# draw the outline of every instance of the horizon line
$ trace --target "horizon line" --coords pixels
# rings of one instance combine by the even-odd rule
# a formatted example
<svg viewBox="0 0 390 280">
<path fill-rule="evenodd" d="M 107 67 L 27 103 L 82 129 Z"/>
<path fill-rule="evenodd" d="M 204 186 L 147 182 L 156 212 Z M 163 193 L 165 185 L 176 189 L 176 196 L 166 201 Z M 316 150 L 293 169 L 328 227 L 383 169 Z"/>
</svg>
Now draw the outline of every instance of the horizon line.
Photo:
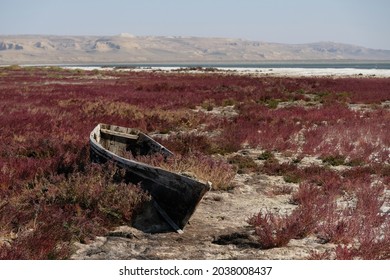
<svg viewBox="0 0 390 280">
<path fill-rule="evenodd" d="M 23 36 L 29 37 L 38 36 L 66 37 L 112 37 L 135 38 L 145 38 L 149 37 L 162 38 L 168 38 L 183 39 L 190 38 L 213 39 L 224 39 L 239 40 L 243 41 L 265 43 L 269 44 L 288 45 L 306 45 L 322 43 L 329 43 L 359 47 L 368 49 L 386 51 L 390 51 L 390 49 L 382 48 L 375 48 L 353 43 L 328 40 L 323 40 L 307 42 L 293 43 L 285 43 L 270 41 L 251 39 L 241 38 L 237 37 L 211 36 L 183 35 L 137 35 L 125 32 L 114 34 L 108 35 L 86 34 L 82 35 L 68 34 L 45 34 L 41 33 L 33 34 L 26 33 L 14 34 L 0 34 L 0 36 L 12 37 Z"/>
</svg>

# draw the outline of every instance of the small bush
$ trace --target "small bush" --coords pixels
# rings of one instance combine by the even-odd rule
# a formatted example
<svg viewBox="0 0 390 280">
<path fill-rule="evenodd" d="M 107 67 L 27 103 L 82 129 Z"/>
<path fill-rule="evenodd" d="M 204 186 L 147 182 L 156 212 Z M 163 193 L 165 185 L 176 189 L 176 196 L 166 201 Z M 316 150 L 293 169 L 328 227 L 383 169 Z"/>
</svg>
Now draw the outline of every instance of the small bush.
<svg viewBox="0 0 390 280">
<path fill-rule="evenodd" d="M 301 182 L 301 176 L 299 174 L 292 172 L 290 172 L 284 175 L 283 176 L 284 181 L 287 183 L 293 183 L 297 184 L 297 183 Z"/>
<path fill-rule="evenodd" d="M 215 105 L 215 101 L 211 99 L 212 100 L 207 100 L 202 103 L 201 107 L 207 111 L 212 111 L 214 109 Z"/>
<path fill-rule="evenodd" d="M 269 160 L 274 159 L 274 154 L 270 151 L 265 151 L 263 152 L 259 155 L 257 159 L 260 160 Z"/>
<path fill-rule="evenodd" d="M 234 99 L 230 98 L 226 99 L 225 98 L 222 102 L 222 106 L 225 107 L 229 106 L 233 106 L 237 103 L 236 102 Z"/>
<path fill-rule="evenodd" d="M 238 173 L 246 173 L 256 171 L 258 168 L 258 166 L 253 159 L 247 156 L 237 155 L 231 156 L 233 157 L 228 158 L 228 162 L 236 167 Z"/>
<path fill-rule="evenodd" d="M 213 151 L 213 144 L 211 140 L 207 136 L 194 133 L 179 133 L 177 134 L 170 135 L 168 139 L 156 139 L 162 144 L 169 149 L 174 152 L 184 156 L 185 155 L 195 153 L 200 153 L 211 154 Z"/>
<path fill-rule="evenodd" d="M 261 245 L 263 249 L 268 249 L 287 245 L 290 240 L 295 236 L 294 232 L 289 231 L 289 228 L 287 216 L 282 215 L 278 214 L 274 214 L 269 212 L 263 213 L 261 212 L 253 216 L 248 220 L 248 224 L 254 227 L 258 240 Z"/>
<path fill-rule="evenodd" d="M 276 99 L 270 99 L 266 101 L 266 105 L 271 109 L 276 109 L 278 106 L 280 102 L 280 100 Z"/>
<path fill-rule="evenodd" d="M 312 233 L 315 228 L 317 220 L 316 214 L 318 214 L 318 210 L 317 212 L 314 205 L 310 207 L 298 207 L 289 215 L 284 215 L 267 212 L 265 213 L 260 212 L 249 219 L 248 224 L 255 228 L 255 233 L 261 246 L 265 249 L 284 246 L 292 239 L 300 239 L 305 237 L 309 234 Z"/>
<path fill-rule="evenodd" d="M 291 203 L 295 205 L 310 205 L 319 198 L 322 194 L 321 188 L 319 186 L 309 183 L 301 183 L 297 191 L 292 195 L 290 202 Z"/>
<path fill-rule="evenodd" d="M 345 163 L 345 156 L 339 155 L 329 155 L 331 156 L 326 156 L 322 158 L 323 163 L 328 164 L 332 166 L 337 166 L 346 164 Z"/>
</svg>

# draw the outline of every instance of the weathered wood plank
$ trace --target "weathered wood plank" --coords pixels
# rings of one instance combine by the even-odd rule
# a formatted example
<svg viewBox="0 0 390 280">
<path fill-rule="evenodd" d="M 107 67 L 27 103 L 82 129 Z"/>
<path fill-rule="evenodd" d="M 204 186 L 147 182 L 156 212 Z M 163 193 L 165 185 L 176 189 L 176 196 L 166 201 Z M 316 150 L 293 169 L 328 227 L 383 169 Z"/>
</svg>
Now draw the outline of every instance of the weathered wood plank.
<svg viewBox="0 0 390 280">
<path fill-rule="evenodd" d="M 105 134 L 114 135 L 112 136 L 117 136 L 129 139 L 137 140 L 138 139 L 138 135 L 129 134 L 116 131 L 109 130 L 107 129 L 103 129 L 103 127 L 100 131 Z"/>
</svg>

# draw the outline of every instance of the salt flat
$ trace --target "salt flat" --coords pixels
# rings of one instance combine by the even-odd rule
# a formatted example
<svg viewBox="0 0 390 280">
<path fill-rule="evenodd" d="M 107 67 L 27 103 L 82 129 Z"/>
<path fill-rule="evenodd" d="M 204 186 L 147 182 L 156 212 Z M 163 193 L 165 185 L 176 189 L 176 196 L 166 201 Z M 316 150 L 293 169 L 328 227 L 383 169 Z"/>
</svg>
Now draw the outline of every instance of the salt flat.
<svg viewBox="0 0 390 280">
<path fill-rule="evenodd" d="M 390 69 L 367 69 L 345 68 L 269 68 L 245 67 L 247 68 L 239 67 L 226 67 L 204 68 L 197 68 L 195 69 L 178 66 L 154 66 L 148 67 L 126 68 L 105 67 L 91 66 L 68 66 L 63 68 L 71 69 L 92 70 L 98 70 L 137 71 L 153 72 L 157 71 L 178 73 L 182 72 L 195 74 L 198 73 L 204 73 L 212 71 L 221 74 L 244 75 L 265 76 L 306 77 L 373 77 L 386 78 L 390 77 Z"/>
<path fill-rule="evenodd" d="M 361 76 L 390 77 L 390 69 L 366 69 L 344 68 L 246 68 L 242 69 L 238 68 L 231 68 L 227 70 L 229 70 L 244 74 L 270 75 L 275 76 L 291 76 L 295 77 L 304 76 L 322 77 L 329 76 L 337 76 L 341 77 L 346 76 Z"/>
</svg>

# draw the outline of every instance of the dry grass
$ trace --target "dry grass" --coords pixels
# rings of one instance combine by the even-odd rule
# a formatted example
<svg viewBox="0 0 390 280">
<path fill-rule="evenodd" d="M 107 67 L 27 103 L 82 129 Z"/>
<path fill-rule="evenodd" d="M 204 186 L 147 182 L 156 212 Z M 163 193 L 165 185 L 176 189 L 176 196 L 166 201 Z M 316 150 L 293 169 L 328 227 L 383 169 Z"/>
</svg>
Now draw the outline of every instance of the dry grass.
<svg viewBox="0 0 390 280">
<path fill-rule="evenodd" d="M 154 166 L 157 166 L 166 170 L 192 177 L 204 182 L 210 182 L 213 190 L 226 190 L 231 188 L 231 184 L 235 174 L 234 169 L 223 159 L 210 156 L 198 153 L 188 154 L 184 156 L 179 155 L 166 159 L 161 156 L 136 157 L 137 160 Z"/>
</svg>

